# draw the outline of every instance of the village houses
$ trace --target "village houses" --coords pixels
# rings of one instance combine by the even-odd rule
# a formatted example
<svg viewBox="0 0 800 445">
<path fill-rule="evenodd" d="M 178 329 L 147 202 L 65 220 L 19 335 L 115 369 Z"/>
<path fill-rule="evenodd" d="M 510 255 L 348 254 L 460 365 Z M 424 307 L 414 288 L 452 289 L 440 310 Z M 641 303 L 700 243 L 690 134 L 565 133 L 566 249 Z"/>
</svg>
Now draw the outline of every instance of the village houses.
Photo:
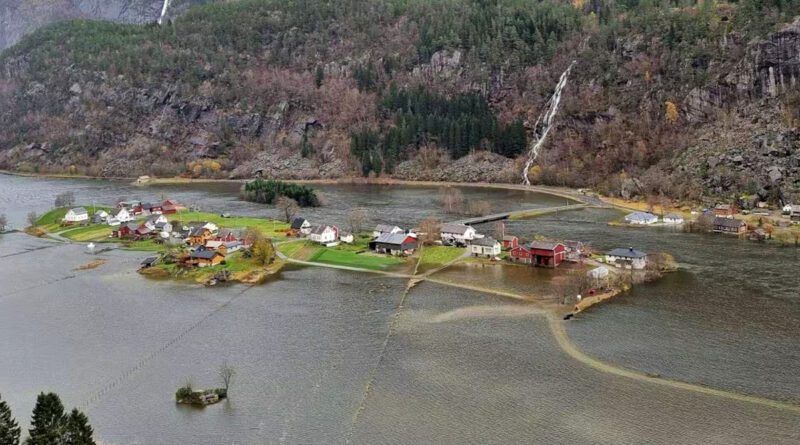
<svg viewBox="0 0 800 445">
<path fill-rule="evenodd" d="M 513 262 L 528 264 L 541 267 L 549 267 L 553 268 L 559 266 L 566 258 L 566 247 L 561 243 L 545 241 L 534 241 L 526 245 L 516 247 L 510 251 L 510 260 Z"/>
<path fill-rule="evenodd" d="M 486 237 L 474 239 L 470 246 L 471 253 L 475 256 L 484 256 L 492 258 L 500 255 L 502 248 L 501 243 L 493 238 L 488 236 Z"/>
<path fill-rule="evenodd" d="M 636 250 L 632 248 L 617 248 L 605 253 L 605 262 L 619 268 L 639 270 L 644 269 L 647 264 L 647 254 L 644 252 Z"/>
<path fill-rule="evenodd" d="M 442 225 L 440 230 L 442 242 L 446 244 L 453 244 L 465 246 L 472 242 L 475 238 L 477 234 L 476 230 L 473 227 L 462 224 L 446 223 Z"/>
<path fill-rule="evenodd" d="M 404 233 L 403 229 L 397 226 L 388 225 L 382 224 L 378 224 L 374 229 L 372 234 L 373 238 L 377 238 L 385 234 L 389 234 Z"/>
<path fill-rule="evenodd" d="M 398 256 L 412 255 L 417 248 L 418 242 L 417 238 L 412 235 L 407 234 L 400 232 L 402 233 L 384 233 L 374 240 L 370 242 L 370 248 L 379 253 L 385 253 Z"/>
<path fill-rule="evenodd" d="M 716 217 L 713 221 L 713 232 L 738 235 L 746 233 L 747 229 L 747 225 L 744 221 L 732 218 L 724 217 Z"/>
</svg>

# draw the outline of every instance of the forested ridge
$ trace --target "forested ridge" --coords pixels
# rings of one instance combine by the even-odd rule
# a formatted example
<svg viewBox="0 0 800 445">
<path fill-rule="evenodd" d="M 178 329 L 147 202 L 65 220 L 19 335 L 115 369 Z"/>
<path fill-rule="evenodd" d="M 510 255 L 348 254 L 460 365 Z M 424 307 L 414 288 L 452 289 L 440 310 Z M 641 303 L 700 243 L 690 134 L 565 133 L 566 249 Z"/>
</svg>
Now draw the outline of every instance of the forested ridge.
<svg viewBox="0 0 800 445">
<path fill-rule="evenodd" d="M 764 161 L 756 156 L 734 163 L 734 155 L 777 143 L 791 158 L 795 152 L 799 97 L 789 86 L 799 72 L 795 31 L 785 29 L 800 12 L 800 0 L 745 0 L 736 2 L 572 0 L 238 0 L 198 5 L 165 24 L 124 25 L 101 21 L 74 20 L 43 27 L 0 55 L 0 166 L 22 170 L 71 171 L 97 175 L 135 175 L 250 176 L 255 169 L 280 178 L 385 175 L 424 180 L 437 171 L 457 180 L 516 181 L 535 122 L 563 69 L 576 59 L 556 128 L 531 176 L 540 183 L 594 187 L 605 191 L 692 197 L 699 194 L 794 193 L 800 185 L 794 160 Z M 464 174 L 455 161 L 473 156 L 481 167 Z M 778 38 L 781 55 L 774 58 L 758 42 Z M 747 135 L 755 115 L 760 116 L 758 141 Z M 777 165 L 782 177 L 777 182 L 770 169 Z"/>
</svg>

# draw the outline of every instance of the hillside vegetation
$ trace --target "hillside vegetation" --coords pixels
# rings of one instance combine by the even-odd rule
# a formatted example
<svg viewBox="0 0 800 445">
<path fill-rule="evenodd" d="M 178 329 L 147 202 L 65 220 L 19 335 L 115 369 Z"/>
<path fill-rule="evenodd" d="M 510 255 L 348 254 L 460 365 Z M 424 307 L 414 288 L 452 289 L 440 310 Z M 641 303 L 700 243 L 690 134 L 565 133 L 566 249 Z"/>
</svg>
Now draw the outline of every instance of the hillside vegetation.
<svg viewBox="0 0 800 445">
<path fill-rule="evenodd" d="M 537 118 L 563 70 L 576 59 L 555 128 L 530 176 L 540 183 L 596 188 L 611 194 L 686 198 L 755 196 L 778 201 L 800 190 L 800 96 L 793 87 L 800 74 L 800 22 L 791 24 L 800 11 L 800 0 L 744 0 L 736 2 L 572 0 L 238 0 L 197 5 L 165 25 L 127 25 L 81 19 L 40 28 L 0 55 L 0 167 L 32 171 L 68 171 L 97 175 L 180 174 L 204 177 L 249 177 L 258 169 L 271 178 L 300 178 L 389 175 L 407 179 L 447 179 L 459 181 L 517 181 Z"/>
</svg>

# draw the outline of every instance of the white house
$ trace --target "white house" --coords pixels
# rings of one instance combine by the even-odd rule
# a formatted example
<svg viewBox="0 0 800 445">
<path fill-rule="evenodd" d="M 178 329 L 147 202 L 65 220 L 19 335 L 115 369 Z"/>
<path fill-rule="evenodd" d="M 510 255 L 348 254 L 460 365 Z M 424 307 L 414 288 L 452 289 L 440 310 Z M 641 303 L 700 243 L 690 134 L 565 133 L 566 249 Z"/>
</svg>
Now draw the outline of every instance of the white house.
<svg viewBox="0 0 800 445">
<path fill-rule="evenodd" d="M 134 218 L 130 211 L 126 208 L 120 208 L 117 212 L 113 217 L 109 219 L 109 225 L 120 225 L 118 224 L 129 222 L 134 220 Z M 112 219 L 115 220 L 116 224 L 112 224 Z"/>
<path fill-rule="evenodd" d="M 445 223 L 441 227 L 441 238 L 443 242 L 461 244 L 465 245 L 468 244 L 476 238 L 477 232 L 473 227 L 462 224 Z"/>
<path fill-rule="evenodd" d="M 105 212 L 107 211 L 101 209 L 96 211 L 93 216 L 93 222 L 98 224 L 104 222 L 106 222 L 109 216 L 108 212 Z"/>
<path fill-rule="evenodd" d="M 782 213 L 785 215 L 791 215 L 793 211 L 793 207 L 795 207 L 791 204 L 785 204 L 782 209 Z"/>
<path fill-rule="evenodd" d="M 598 267 L 590 270 L 586 273 L 591 278 L 598 280 L 603 279 L 608 277 L 609 273 L 609 269 L 603 266 Z"/>
<path fill-rule="evenodd" d="M 144 223 L 145 226 L 152 230 L 156 230 L 159 225 L 163 225 L 168 223 L 167 217 L 162 214 L 154 214 L 149 216 Z M 171 232 L 171 226 L 169 230 Z"/>
<path fill-rule="evenodd" d="M 397 226 L 380 224 L 375 227 L 372 234 L 373 238 L 377 238 L 384 234 L 388 234 L 403 233 L 403 229 Z"/>
<path fill-rule="evenodd" d="M 354 237 L 352 233 L 343 231 L 339 233 L 339 240 L 343 242 L 348 244 L 352 244 L 354 241 Z"/>
<path fill-rule="evenodd" d="M 88 221 L 89 217 L 88 213 L 86 209 L 82 207 L 77 207 L 79 208 L 75 208 L 68 210 L 63 219 L 64 222 L 68 222 L 72 223 Z"/>
<path fill-rule="evenodd" d="M 617 248 L 605 253 L 605 262 L 619 268 L 640 270 L 645 268 L 647 264 L 647 254 L 644 252 L 636 250 L 632 248 Z"/>
<path fill-rule="evenodd" d="M 669 213 L 671 214 L 668 214 L 663 217 L 663 221 L 665 224 L 674 225 L 679 225 L 684 223 L 684 218 L 679 215 L 673 213 Z"/>
<path fill-rule="evenodd" d="M 493 257 L 501 254 L 502 246 L 500 242 L 491 237 L 481 237 L 483 238 L 478 238 L 473 241 L 470 247 L 471 253 L 476 256 L 482 256 Z"/>
<path fill-rule="evenodd" d="M 626 222 L 630 224 L 643 225 L 647 225 L 655 223 L 658 221 L 658 217 L 650 213 L 644 212 L 634 212 L 629 214 L 624 218 Z"/>
<path fill-rule="evenodd" d="M 336 242 L 338 238 L 338 228 L 334 226 L 322 225 L 318 225 L 313 228 L 308 236 L 308 240 L 322 244 L 328 244 Z"/>
<path fill-rule="evenodd" d="M 308 220 L 302 217 L 294 217 L 291 224 L 291 229 L 298 231 L 302 235 L 308 235 L 311 231 L 312 226 Z"/>
</svg>

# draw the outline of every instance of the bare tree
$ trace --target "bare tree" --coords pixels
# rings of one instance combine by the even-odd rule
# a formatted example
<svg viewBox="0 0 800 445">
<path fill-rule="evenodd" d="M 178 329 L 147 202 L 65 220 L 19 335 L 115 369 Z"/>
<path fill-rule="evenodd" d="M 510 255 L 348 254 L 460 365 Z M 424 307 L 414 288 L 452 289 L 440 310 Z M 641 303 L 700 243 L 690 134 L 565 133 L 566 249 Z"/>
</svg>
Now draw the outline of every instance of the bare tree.
<svg viewBox="0 0 800 445">
<path fill-rule="evenodd" d="M 5 214 L 0 214 L 0 232 L 4 232 L 6 230 L 8 223 L 8 222 L 7 218 Z"/>
<path fill-rule="evenodd" d="M 505 236 L 505 223 L 502 221 L 496 221 L 494 225 L 494 230 L 495 238 L 502 241 L 504 236 Z"/>
<path fill-rule="evenodd" d="M 27 216 L 27 220 L 30 226 L 35 227 L 38 225 L 38 218 L 39 220 L 38 214 L 34 211 L 30 211 Z"/>
<path fill-rule="evenodd" d="M 491 210 L 491 205 L 488 201 L 484 200 L 475 200 L 473 201 L 469 201 L 467 207 L 467 213 L 470 215 L 479 216 L 488 215 Z"/>
<path fill-rule="evenodd" d="M 299 207 L 298 203 L 294 199 L 283 196 L 279 196 L 276 201 L 276 207 L 284 214 L 285 220 L 288 223 L 296 216 L 299 211 Z"/>
<path fill-rule="evenodd" d="M 235 369 L 226 362 L 221 365 L 219 371 L 219 375 L 227 393 L 231 382 L 236 373 Z"/>
<path fill-rule="evenodd" d="M 426 218 L 420 223 L 419 232 L 419 238 L 422 243 L 428 245 L 433 244 L 441 238 L 441 225 L 440 221 L 434 218 Z"/>
<path fill-rule="evenodd" d="M 460 189 L 450 187 L 446 187 L 440 190 L 440 201 L 444 212 L 449 213 L 463 213 L 464 209 L 464 199 L 463 194 Z"/>
<path fill-rule="evenodd" d="M 75 197 L 73 192 L 69 191 L 58 194 L 56 197 L 54 204 L 56 208 L 64 207 L 68 207 L 74 205 L 75 201 Z"/>
<path fill-rule="evenodd" d="M 363 225 L 367 219 L 368 215 L 367 210 L 363 208 L 353 208 L 348 212 L 347 219 L 348 223 L 351 233 L 356 234 L 362 231 Z"/>
</svg>

